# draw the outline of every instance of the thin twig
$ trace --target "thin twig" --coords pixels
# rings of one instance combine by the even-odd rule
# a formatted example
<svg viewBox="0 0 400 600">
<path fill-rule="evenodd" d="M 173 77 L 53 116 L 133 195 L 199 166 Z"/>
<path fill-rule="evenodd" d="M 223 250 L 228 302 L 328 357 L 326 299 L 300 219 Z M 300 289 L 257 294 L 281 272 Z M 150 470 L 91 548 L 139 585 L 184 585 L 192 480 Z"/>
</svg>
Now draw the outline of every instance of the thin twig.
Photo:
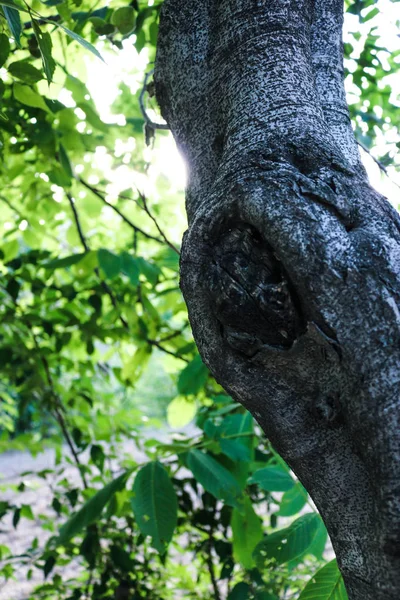
<svg viewBox="0 0 400 600">
<path fill-rule="evenodd" d="M 107 201 L 103 194 L 106 194 L 106 191 L 101 190 L 91 185 L 83 179 L 79 177 L 78 180 L 81 184 L 89 190 L 97 197 L 106 205 L 112 209 L 115 213 L 119 215 L 122 220 L 132 228 L 135 232 L 140 234 L 147 238 L 157 242 L 164 245 L 164 240 L 150 234 L 149 234 L 136 225 L 125 215 L 121 212 L 118 208 Z M 122 195 L 118 195 L 119 198 L 126 199 L 131 199 L 127 197 Z M 145 209 L 137 202 L 140 208 Z"/>
<path fill-rule="evenodd" d="M 385 165 L 371 153 L 370 149 L 369 149 L 361 142 L 357 140 L 358 145 L 368 154 L 377 165 L 382 172 L 390 179 L 390 181 L 400 189 L 400 184 L 397 183 L 390 175 Z"/>
<path fill-rule="evenodd" d="M 57 23 L 61 21 L 61 16 L 59 15 L 50 15 L 50 16 L 43 18 L 35 18 L 39 26 L 40 25 L 46 25 L 50 23 Z M 23 24 L 23 30 L 27 30 L 32 28 L 32 21 L 28 21 L 24 23 Z M 76 17 L 77 13 L 75 13 Z"/>
<path fill-rule="evenodd" d="M 164 342 L 174 338 L 182 334 L 188 326 L 188 322 L 179 330 L 177 330 L 160 339 L 159 341 L 162 342 Z"/>
<path fill-rule="evenodd" d="M 136 188 L 138 194 L 143 204 L 143 208 L 148 216 L 152 220 L 156 227 L 159 233 L 167 245 L 175 252 L 180 255 L 179 249 L 171 242 L 168 239 L 164 233 L 161 229 L 156 219 L 152 214 L 148 207 L 146 197 Z"/>
<path fill-rule="evenodd" d="M 83 467 L 80 462 L 79 457 L 76 451 L 71 438 L 68 431 L 64 418 L 61 412 L 58 408 L 55 408 L 55 415 L 58 422 L 68 445 L 76 463 L 81 475 L 83 484 L 86 490 L 88 486 L 85 474 L 83 471 Z"/>
<path fill-rule="evenodd" d="M 62 411 L 63 409 L 61 400 L 56 391 L 48 362 L 46 357 L 41 352 L 40 346 L 36 336 L 33 332 L 32 335 L 36 349 L 37 350 L 45 372 L 47 381 L 53 396 L 57 404 L 54 408 L 54 412 L 56 419 L 59 424 L 65 439 L 69 447 L 76 464 L 81 475 L 82 481 L 86 490 L 88 487 L 87 481 L 83 471 L 83 467 L 81 463 L 73 442 L 68 430 Z"/>
<path fill-rule="evenodd" d="M 80 221 L 78 213 L 76 208 L 75 201 L 71 195 L 67 193 L 67 197 L 69 201 L 73 214 L 75 223 L 81 243 L 86 252 L 90 252 L 90 248 L 86 240 Z M 101 278 L 100 272 L 97 266 L 94 270 L 97 276 L 99 277 L 101 286 L 105 292 L 109 297 L 114 308 L 118 311 L 118 303 L 116 298 L 113 292 L 106 282 Z M 120 313 L 119 318 L 121 322 L 125 329 L 129 330 L 129 326 L 128 323 Z"/>
<path fill-rule="evenodd" d="M 89 184 L 81 178 L 77 180 L 85 187 L 91 191 L 104 203 L 111 208 L 129 225 L 133 228 L 135 232 L 140 234 L 161 244 L 166 244 L 175 252 L 179 255 L 180 251 L 173 243 L 169 241 L 166 235 L 160 227 L 156 219 L 149 209 L 146 198 L 135 185 L 135 188 L 140 198 L 141 202 L 135 199 L 122 194 L 117 194 L 117 197 L 124 200 L 133 201 L 139 208 L 143 210 L 154 223 L 162 238 L 162 239 L 151 235 L 145 232 L 136 225 L 131 222 L 118 208 L 107 201 L 104 196 L 107 192 Z"/>
<path fill-rule="evenodd" d="M 3 202 L 14 212 L 22 219 L 24 219 L 24 217 L 20 211 L 12 205 L 8 199 L 2 195 L 0 195 L 0 200 Z"/>
<path fill-rule="evenodd" d="M 215 600 L 221 600 L 221 597 L 216 577 L 212 554 L 212 550 L 214 545 L 214 523 L 212 523 L 209 530 L 208 537 L 208 549 L 207 556 L 206 560 L 211 580 L 214 593 Z M 215 509 L 214 507 L 213 516 L 215 519 Z"/>
<path fill-rule="evenodd" d="M 156 347 L 159 349 L 163 352 L 183 361 L 189 364 L 189 360 L 178 354 L 165 348 L 158 340 L 155 340 L 147 338 L 147 342 L 151 345 Z"/>
<path fill-rule="evenodd" d="M 211 547 L 208 553 L 206 560 L 211 580 L 214 593 L 214 596 L 215 600 L 221 600 L 221 598 L 216 578 L 214 566 L 211 553 Z"/>
<path fill-rule="evenodd" d="M 147 90 L 147 86 L 149 78 L 153 75 L 154 69 L 145 74 L 144 82 L 139 96 L 139 103 L 142 114 L 147 126 L 154 131 L 155 130 L 169 130 L 170 128 L 167 123 L 157 123 L 152 121 L 147 112 L 144 99 Z"/>
<path fill-rule="evenodd" d="M 76 207 L 74 198 L 67 192 L 66 194 L 70 204 L 73 214 L 75 223 L 81 243 L 84 248 L 85 252 L 89 252 L 90 250 L 89 246 L 88 245 L 82 229 L 79 217 Z"/>
</svg>

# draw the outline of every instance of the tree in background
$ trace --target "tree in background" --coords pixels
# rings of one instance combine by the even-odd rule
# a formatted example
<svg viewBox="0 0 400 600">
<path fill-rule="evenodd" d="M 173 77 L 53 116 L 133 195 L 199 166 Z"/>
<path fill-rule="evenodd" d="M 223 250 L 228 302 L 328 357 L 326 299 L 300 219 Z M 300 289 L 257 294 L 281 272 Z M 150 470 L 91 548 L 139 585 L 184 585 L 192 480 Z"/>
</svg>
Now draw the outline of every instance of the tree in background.
<svg viewBox="0 0 400 600">
<path fill-rule="evenodd" d="M 1 193 L 0 448 L 35 454 L 48 447 L 52 460 L 43 468 L 21 465 L 19 478 L 9 480 L 0 508 L 2 522 L 0 549 L 5 598 L 17 594 L 13 578 L 29 586 L 19 595 L 37 599 L 205 598 L 251 600 L 346 598 L 344 583 L 329 548 L 325 526 L 301 483 L 271 444 L 275 445 L 314 495 L 328 525 L 345 513 L 332 537 L 353 597 L 371 580 L 361 569 L 372 569 L 378 581 L 384 555 L 390 584 L 397 538 L 387 536 L 391 492 L 380 484 L 395 449 L 364 447 L 359 464 L 350 448 L 344 470 L 342 440 L 350 424 L 360 441 L 377 422 L 355 410 L 382 357 L 373 349 L 378 323 L 371 320 L 369 336 L 354 346 L 354 331 L 345 327 L 363 307 L 370 279 L 358 273 L 375 269 L 388 286 L 385 243 L 369 256 L 371 244 L 389 228 L 386 212 L 376 225 L 380 201 L 367 185 L 355 145 L 339 144 L 343 131 L 352 140 L 343 108 L 343 90 L 338 88 L 339 20 L 331 19 L 332 28 L 313 27 L 313 56 L 323 50 L 310 68 L 297 34 L 308 36 L 308 4 L 299 14 L 283 64 L 280 52 L 287 39 L 279 33 L 279 13 L 271 34 L 280 38 L 269 54 L 272 79 L 278 65 L 283 78 L 275 83 L 274 99 L 264 85 L 265 65 L 256 55 L 264 42 L 250 33 L 259 21 L 224 19 L 232 3 L 204 3 L 191 9 L 177 1 L 166 6 L 159 58 L 166 66 L 158 74 L 158 87 L 172 75 L 178 90 L 168 88 L 163 100 L 180 115 L 168 118 L 188 158 L 191 169 L 188 203 L 191 230 L 182 255 L 187 289 L 191 272 L 203 278 L 192 307 L 201 302 L 201 317 L 211 352 L 216 320 L 223 326 L 224 340 L 218 352 L 230 360 L 213 364 L 213 370 L 223 369 L 233 396 L 250 393 L 248 407 L 272 418 L 267 440 L 250 414 L 222 390 L 196 352 L 178 285 L 179 242 L 184 226 L 181 191 L 169 171 L 177 171 L 165 126 L 158 123 L 152 78 L 161 2 L 92 4 L 87 0 L 20 3 L 1 1 L 0 64 Z M 393 75 L 399 68 L 398 27 L 387 11 L 397 3 L 365 1 L 349 3 L 345 49 L 351 114 L 358 139 L 395 178 L 398 165 L 398 98 Z M 363 503 L 379 496 L 382 507 L 362 548 L 369 564 L 357 564 L 357 520 L 369 514 Z M 382 341 L 395 344 L 396 327 L 387 338 L 385 329 L 395 311 L 389 286 L 386 306 L 382 288 L 372 288 L 378 294 L 368 298 L 377 318 L 385 307 Z M 315 443 L 320 445 L 311 483 L 305 474 L 314 451 L 308 436 L 293 435 L 293 419 L 303 419 L 302 406 L 309 411 Z M 278 133 L 284 122 L 293 137 L 276 139 L 270 126 L 258 130 L 266 114 L 259 103 L 269 98 Z M 277 302 L 270 315 L 254 285 L 260 276 Z M 192 243 L 203 232 L 207 243 L 204 273 L 189 262 L 202 256 Z M 366 460 L 376 468 L 375 493 L 370 492 L 362 464 Z M 233 386 L 230 368 L 243 373 L 251 363 L 256 371 Z M 307 136 L 295 127 L 306 100 Z M 241 59 L 233 65 L 225 43 L 231 39 Z M 285 94 L 301 92 L 297 108 L 290 111 Z M 343 289 L 341 314 L 328 288 Z M 181 433 L 168 436 L 158 427 L 166 420 Z M 312 94 L 309 73 L 329 95 Z M 352 471 L 357 468 L 365 493 L 354 489 Z M 336 120 L 331 132 L 320 128 L 330 114 Z M 379 390 L 387 407 L 389 375 Z M 177 35 L 167 39 L 168 10 Z M 250 267 L 247 278 L 234 282 L 244 263 Z M 357 385 L 361 361 L 365 361 L 365 382 Z M 388 463 L 374 463 L 371 453 L 388 458 Z M 290 368 L 291 379 L 279 383 L 279 375 Z M 0 472 L 12 458 L 7 454 L 1 457 Z M 262 212 L 267 186 L 270 211 Z M 217 188 L 212 169 L 222 167 Z M 246 304 L 243 285 L 256 302 Z M 320 18 L 323 23 L 329 3 L 322 4 Z M 244 254 L 229 252 L 238 241 Z M 213 209 L 206 221 L 197 211 Z M 348 266 L 354 266 L 346 281 L 341 277 Z M 210 54 L 201 45 L 213 39 Z M 28 460 L 27 454 L 17 454 L 19 464 Z M 299 89 L 294 87 L 290 77 L 299 77 Z M 292 252 L 300 242 L 304 254 Z M 261 380 L 263 397 L 254 388 Z M 292 234 L 280 228 L 284 220 Z M 377 557 L 378 544 L 387 545 Z M 350 385 L 359 387 L 350 398 Z M 346 476 L 350 483 L 343 497 Z"/>
</svg>

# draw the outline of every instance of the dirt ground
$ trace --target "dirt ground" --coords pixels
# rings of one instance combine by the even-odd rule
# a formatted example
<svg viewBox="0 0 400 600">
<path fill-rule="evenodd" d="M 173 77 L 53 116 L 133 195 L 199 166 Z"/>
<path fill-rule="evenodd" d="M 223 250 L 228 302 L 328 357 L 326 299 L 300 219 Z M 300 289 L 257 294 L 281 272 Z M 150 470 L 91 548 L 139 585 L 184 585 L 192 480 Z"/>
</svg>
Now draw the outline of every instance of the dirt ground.
<svg viewBox="0 0 400 600">
<path fill-rule="evenodd" d="M 52 496 L 50 487 L 52 482 L 38 477 L 33 474 L 22 478 L 20 474 L 29 471 L 39 472 L 44 469 L 54 469 L 55 455 L 54 450 L 47 450 L 34 458 L 28 453 L 20 452 L 6 452 L 0 456 L 0 471 L 1 499 L 12 502 L 18 496 L 18 503 L 30 505 L 34 514 L 54 512 L 50 507 Z M 32 520 L 22 519 L 15 529 L 12 524 L 12 517 L 9 515 L 1 521 L 0 538 L 0 543 L 10 547 L 13 555 L 23 553 L 36 536 L 41 547 L 43 546 L 51 534 L 43 530 L 40 525 L 39 519 Z M 33 570 L 33 578 L 28 582 L 26 578 L 27 566 L 18 570 L 16 574 L 16 580 L 7 582 L 0 581 L 0 600 L 28 600 L 32 599 L 31 592 L 37 585 L 43 581 L 43 573 L 37 570 Z M 10 489 L 5 489 L 8 484 L 18 484 L 22 479 L 26 485 L 26 489 L 23 493 Z M 76 469 L 66 466 L 64 475 L 71 478 L 77 478 Z"/>
</svg>

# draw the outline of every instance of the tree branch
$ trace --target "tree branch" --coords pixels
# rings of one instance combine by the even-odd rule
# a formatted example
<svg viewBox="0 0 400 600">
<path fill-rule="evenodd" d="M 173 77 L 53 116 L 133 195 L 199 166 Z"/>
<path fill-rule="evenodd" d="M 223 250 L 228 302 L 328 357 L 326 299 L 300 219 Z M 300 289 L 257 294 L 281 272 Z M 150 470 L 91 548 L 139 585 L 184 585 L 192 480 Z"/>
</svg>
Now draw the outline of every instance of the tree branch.
<svg viewBox="0 0 400 600">
<path fill-rule="evenodd" d="M 82 229 L 78 213 L 76 208 L 75 201 L 71 194 L 67 192 L 66 194 L 69 201 L 70 206 L 72 210 L 75 224 L 78 232 L 78 235 L 85 252 L 89 252 L 90 250 L 89 245 L 88 245 Z"/>
<path fill-rule="evenodd" d="M 167 245 L 176 253 L 180 256 L 180 252 L 176 246 L 171 242 L 168 239 L 160 227 L 156 219 L 150 211 L 148 207 L 146 197 L 136 188 L 140 198 L 143 204 L 143 208 L 148 216 L 152 220 L 161 236 Z"/>
<path fill-rule="evenodd" d="M 80 221 L 74 198 L 67 192 L 66 194 L 70 204 L 73 214 L 75 223 L 81 243 L 85 251 L 89 253 L 90 248 L 86 240 Z M 108 285 L 103 279 L 100 274 L 99 270 L 96 266 L 95 271 L 96 275 L 99 277 L 101 286 L 105 292 L 109 297 L 114 308 L 119 312 L 118 302 L 112 290 Z M 129 327 L 128 323 L 120 313 L 119 318 L 122 324 L 125 329 L 129 330 Z"/>
<path fill-rule="evenodd" d="M 147 337 L 147 342 L 151 345 L 156 347 L 162 351 L 163 352 L 175 358 L 183 361 L 187 363 L 191 362 L 190 361 L 177 353 L 176 353 L 165 348 L 160 342 L 160 341 L 148 338 Z"/>
<path fill-rule="evenodd" d="M 146 232 L 136 225 L 123 213 L 116 206 L 112 204 L 107 201 L 103 194 L 107 194 L 105 190 L 101 190 L 93 186 L 84 180 L 83 178 L 79 177 L 78 180 L 85 188 L 89 190 L 107 206 L 111 208 L 123 221 L 133 229 L 135 233 L 139 233 L 144 237 L 160 244 L 165 245 L 163 240 Z M 120 198 L 131 200 L 132 199 L 122 195 L 118 195 L 119 199 Z M 140 208 L 142 208 L 138 202 L 136 202 Z"/>
<path fill-rule="evenodd" d="M 386 176 L 390 181 L 400 189 L 400 184 L 397 183 L 390 175 L 385 165 L 371 153 L 370 149 L 367 148 L 362 142 L 358 141 L 357 142 L 361 149 L 368 154 L 376 164 L 379 168 Z"/>
<path fill-rule="evenodd" d="M 62 401 L 56 391 L 48 362 L 46 357 L 42 354 L 37 337 L 33 332 L 31 327 L 33 339 L 45 372 L 48 384 L 50 388 L 54 399 L 56 403 L 54 410 L 55 417 L 59 424 L 65 439 L 69 448 L 80 473 L 83 485 L 87 490 L 88 485 L 84 471 L 77 452 L 67 427 L 64 417 L 62 413 L 63 409 Z"/>
</svg>

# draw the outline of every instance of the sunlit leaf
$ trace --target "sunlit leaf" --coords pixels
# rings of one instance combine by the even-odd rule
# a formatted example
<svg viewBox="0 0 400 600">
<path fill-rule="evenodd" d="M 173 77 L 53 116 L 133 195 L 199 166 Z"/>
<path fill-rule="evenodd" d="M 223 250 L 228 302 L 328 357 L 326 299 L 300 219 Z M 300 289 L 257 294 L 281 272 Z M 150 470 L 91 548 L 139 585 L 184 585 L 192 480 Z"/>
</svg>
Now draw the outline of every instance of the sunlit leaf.
<svg viewBox="0 0 400 600">
<path fill-rule="evenodd" d="M 104 60 L 99 52 L 92 44 L 75 32 L 69 29 L 65 26 L 60 24 L 59 27 L 70 37 L 74 40 L 78 42 L 80 45 L 93 54 L 98 58 L 104 62 Z"/>
<path fill-rule="evenodd" d="M 52 56 L 52 42 L 50 34 L 46 31 L 42 31 L 38 22 L 34 19 L 32 19 L 33 28 L 38 44 L 40 52 L 42 59 L 43 67 L 48 83 L 52 82 L 56 64 Z"/>
<path fill-rule="evenodd" d="M 195 402 L 191 401 L 186 398 L 182 396 L 178 396 L 168 405 L 167 412 L 167 416 L 168 424 L 173 428 L 179 428 L 184 427 L 192 421 L 196 414 L 197 407 Z"/>
<path fill-rule="evenodd" d="M 9 39 L 7 35 L 3 33 L 0 33 L 0 67 L 2 67 L 6 61 L 9 55 L 10 51 L 10 44 Z"/>
<path fill-rule="evenodd" d="M 8 66 L 8 70 L 11 75 L 18 78 L 27 83 L 31 83 L 32 84 L 37 82 L 43 78 L 42 73 L 32 65 L 25 61 L 17 61 L 12 63 Z"/>
<path fill-rule="evenodd" d="M 19 83 L 15 83 L 13 88 L 13 92 L 15 99 L 24 104 L 31 107 L 36 108 L 49 112 L 49 110 L 44 100 L 40 95 L 27 85 Z"/>
<path fill-rule="evenodd" d="M 121 34 L 126 35 L 130 34 L 134 30 L 136 22 L 136 17 L 134 9 L 130 6 L 124 6 L 118 8 L 113 12 L 111 20 L 112 24 L 117 27 Z"/>
</svg>

